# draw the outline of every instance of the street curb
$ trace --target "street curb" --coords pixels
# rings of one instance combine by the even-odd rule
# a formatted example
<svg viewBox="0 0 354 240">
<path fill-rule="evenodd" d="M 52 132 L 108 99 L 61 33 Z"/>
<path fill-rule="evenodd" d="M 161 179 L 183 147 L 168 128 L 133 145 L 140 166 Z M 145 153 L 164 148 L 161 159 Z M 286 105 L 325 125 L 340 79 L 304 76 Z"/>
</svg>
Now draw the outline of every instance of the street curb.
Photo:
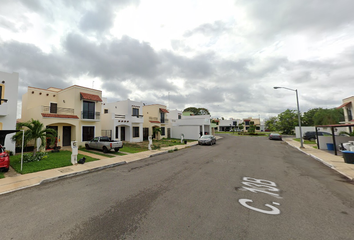
<svg viewBox="0 0 354 240">
<path fill-rule="evenodd" d="M 52 178 L 45 179 L 40 182 L 39 185 L 42 184 L 44 184 L 50 182 L 56 181 L 58 180 L 67 178 L 80 175 L 86 174 L 92 172 L 103 170 L 105 169 L 114 167 L 126 164 L 128 162 L 124 161 L 122 162 L 120 162 L 107 165 L 91 169 L 90 169 L 83 171 L 72 173 L 56 177 Z"/>
<path fill-rule="evenodd" d="M 286 141 L 287 144 L 292 147 L 297 149 L 301 152 L 311 157 L 320 162 L 326 166 L 334 170 L 340 174 L 351 180 L 354 180 L 354 178 L 352 178 L 338 170 L 332 165 L 313 155 L 306 152 L 305 152 L 298 147 L 292 145 Z"/>
</svg>

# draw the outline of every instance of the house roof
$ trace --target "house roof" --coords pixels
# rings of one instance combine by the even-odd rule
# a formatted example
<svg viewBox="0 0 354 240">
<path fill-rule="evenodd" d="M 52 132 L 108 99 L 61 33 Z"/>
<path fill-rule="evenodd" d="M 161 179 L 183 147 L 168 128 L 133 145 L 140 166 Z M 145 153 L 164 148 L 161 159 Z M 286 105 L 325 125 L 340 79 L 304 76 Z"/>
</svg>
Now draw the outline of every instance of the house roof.
<svg viewBox="0 0 354 240">
<path fill-rule="evenodd" d="M 45 117 L 60 118 L 68 118 L 75 119 L 79 119 L 78 116 L 74 115 L 57 114 L 54 113 L 42 113 L 42 116 Z"/>
<path fill-rule="evenodd" d="M 160 111 L 165 113 L 169 113 L 167 109 L 161 108 L 160 107 Z"/>
<path fill-rule="evenodd" d="M 102 98 L 101 100 L 100 96 L 92 94 L 80 92 L 81 98 L 85 100 L 90 100 L 95 101 L 102 102 Z"/>
<path fill-rule="evenodd" d="M 150 123 L 162 123 L 159 121 L 150 121 Z"/>
<path fill-rule="evenodd" d="M 351 104 L 351 102 L 347 102 L 345 103 L 344 103 L 340 106 L 336 108 L 339 109 L 344 107 L 348 105 L 349 104 Z"/>
</svg>

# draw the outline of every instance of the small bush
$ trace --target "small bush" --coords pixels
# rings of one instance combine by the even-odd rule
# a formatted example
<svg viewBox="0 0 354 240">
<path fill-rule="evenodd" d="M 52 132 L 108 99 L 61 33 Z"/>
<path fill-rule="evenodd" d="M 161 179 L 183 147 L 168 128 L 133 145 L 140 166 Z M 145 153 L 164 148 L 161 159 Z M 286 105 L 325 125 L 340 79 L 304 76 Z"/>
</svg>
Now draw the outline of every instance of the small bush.
<svg viewBox="0 0 354 240">
<path fill-rule="evenodd" d="M 28 153 L 23 155 L 23 162 L 26 163 L 31 162 L 40 161 L 48 157 L 48 154 L 45 152 L 37 152 L 36 155 L 32 156 L 34 155 L 32 153 Z"/>
<path fill-rule="evenodd" d="M 178 151 L 178 149 L 179 148 L 175 147 L 174 151 Z"/>
<path fill-rule="evenodd" d="M 162 146 L 153 144 L 152 146 L 152 150 L 157 150 L 162 148 L 160 147 Z"/>
</svg>

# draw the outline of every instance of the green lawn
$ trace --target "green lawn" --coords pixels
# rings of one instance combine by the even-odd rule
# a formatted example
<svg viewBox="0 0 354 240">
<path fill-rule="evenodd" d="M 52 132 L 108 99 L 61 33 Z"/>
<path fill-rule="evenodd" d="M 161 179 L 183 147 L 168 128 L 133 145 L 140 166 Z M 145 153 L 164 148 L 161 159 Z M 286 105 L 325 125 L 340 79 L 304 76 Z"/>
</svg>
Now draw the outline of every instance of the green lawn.
<svg viewBox="0 0 354 240">
<path fill-rule="evenodd" d="M 3 172 L 0 172 L 0 179 L 5 177 Z"/>
<path fill-rule="evenodd" d="M 316 141 L 304 140 L 303 143 L 306 144 L 316 144 Z M 300 142 L 300 139 L 298 138 L 294 138 L 293 140 Z"/>
<path fill-rule="evenodd" d="M 148 151 L 148 141 L 144 141 L 140 143 L 124 143 L 123 148 L 119 151 L 130 153 L 136 153 L 144 151 Z M 184 143 L 181 143 L 180 139 L 172 139 L 164 138 L 160 140 L 153 140 L 153 144 L 152 149 L 159 149 L 163 147 L 166 147 L 178 145 L 184 145 Z M 183 139 L 186 140 L 188 142 L 193 141 L 197 141 L 195 140 Z"/>
<path fill-rule="evenodd" d="M 23 174 L 41 171 L 50 169 L 63 167 L 67 166 L 71 166 L 71 151 L 59 151 L 61 152 L 56 152 L 54 153 L 48 152 L 48 157 L 40 161 L 35 162 L 23 163 L 23 170 L 21 173 L 21 155 L 10 156 L 10 165 L 14 168 L 16 172 Z M 98 160 L 98 159 L 93 158 L 86 156 L 85 157 L 87 162 Z M 78 154 L 77 159 L 80 159 L 85 156 L 81 154 Z"/>
</svg>

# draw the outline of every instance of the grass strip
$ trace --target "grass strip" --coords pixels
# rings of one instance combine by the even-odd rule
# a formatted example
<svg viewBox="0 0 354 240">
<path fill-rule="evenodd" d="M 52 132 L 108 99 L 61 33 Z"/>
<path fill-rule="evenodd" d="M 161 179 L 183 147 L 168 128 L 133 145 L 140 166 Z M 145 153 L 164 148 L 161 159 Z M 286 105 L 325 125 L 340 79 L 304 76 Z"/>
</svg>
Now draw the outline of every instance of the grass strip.
<svg viewBox="0 0 354 240">
<path fill-rule="evenodd" d="M 62 151 L 58 152 L 48 152 L 48 156 L 40 161 L 33 162 L 23 163 L 23 169 L 21 172 L 21 155 L 10 156 L 10 165 L 14 168 L 16 172 L 23 174 L 31 173 L 46 170 L 63 167 L 67 166 L 71 166 L 71 151 Z M 78 160 L 84 157 L 86 158 L 86 162 L 89 162 L 98 160 L 98 159 L 87 156 L 86 155 L 78 154 L 77 158 Z"/>
</svg>

